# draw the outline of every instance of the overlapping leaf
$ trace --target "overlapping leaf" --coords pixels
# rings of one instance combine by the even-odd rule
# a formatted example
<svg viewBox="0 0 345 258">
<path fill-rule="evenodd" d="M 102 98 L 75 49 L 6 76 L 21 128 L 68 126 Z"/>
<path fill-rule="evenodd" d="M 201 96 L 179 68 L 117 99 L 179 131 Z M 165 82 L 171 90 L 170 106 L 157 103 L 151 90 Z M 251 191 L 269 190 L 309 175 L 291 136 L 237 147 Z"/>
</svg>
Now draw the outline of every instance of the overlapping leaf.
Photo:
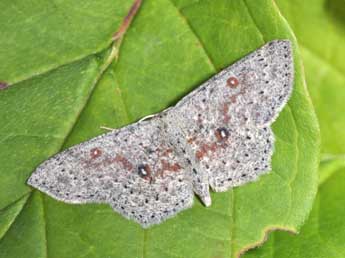
<svg viewBox="0 0 345 258">
<path fill-rule="evenodd" d="M 345 2 L 340 0 L 295 1 L 278 0 L 277 2 L 283 13 L 292 27 L 297 37 L 303 59 L 308 86 L 320 124 L 322 140 L 322 148 L 321 152 L 325 154 L 340 154 L 345 153 L 345 133 L 343 129 L 345 126 L 345 116 L 341 115 L 345 112 L 344 98 L 345 100 L 345 38 Z"/>
<path fill-rule="evenodd" d="M 245 257 L 294 257 L 298 258 L 313 257 L 317 258 L 340 257 L 345 257 L 345 250 L 343 242 L 345 229 L 345 225 L 343 221 L 345 208 L 344 195 L 345 183 L 344 172 L 345 162 L 344 157 L 345 151 L 344 118 L 342 114 L 345 110 L 344 100 L 345 96 L 345 65 L 343 61 L 345 57 L 345 2 L 336 0 L 300 1 L 292 1 L 278 0 L 278 5 L 296 33 L 303 59 L 308 86 L 320 123 L 322 139 L 322 162 L 319 171 L 320 180 L 319 193 L 314 204 L 312 212 L 306 224 L 302 229 L 300 235 L 292 237 L 282 233 L 275 233 L 263 247 L 248 253 Z"/>
<path fill-rule="evenodd" d="M 345 191 L 345 158 L 340 158 L 334 160 L 326 161 L 321 164 L 320 171 L 321 178 L 319 187 L 319 191 L 309 218 L 305 225 L 303 226 L 299 235 L 293 235 L 282 232 L 277 232 L 270 236 L 269 241 L 261 248 L 249 252 L 243 257 L 250 258 L 258 257 L 273 258 L 282 258 L 289 257 L 300 258 L 311 257 L 318 258 L 341 257 L 345 257 L 345 247 L 343 241 L 345 234 L 345 223 L 344 219 L 345 213 L 345 203 L 344 199 Z"/>
</svg>

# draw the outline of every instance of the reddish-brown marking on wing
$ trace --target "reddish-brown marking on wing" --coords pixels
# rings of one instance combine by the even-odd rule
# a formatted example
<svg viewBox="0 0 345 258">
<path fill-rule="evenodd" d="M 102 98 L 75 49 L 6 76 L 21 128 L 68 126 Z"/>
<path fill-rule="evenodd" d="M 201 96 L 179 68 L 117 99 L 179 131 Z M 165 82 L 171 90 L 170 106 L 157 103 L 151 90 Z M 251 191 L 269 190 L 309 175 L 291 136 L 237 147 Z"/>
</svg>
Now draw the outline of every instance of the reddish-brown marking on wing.
<svg viewBox="0 0 345 258">
<path fill-rule="evenodd" d="M 172 148 L 168 148 L 166 149 L 165 149 L 158 151 L 158 157 L 159 161 L 156 163 L 158 163 L 156 167 L 156 172 L 154 173 L 154 177 L 159 177 L 164 176 L 164 173 L 169 172 L 176 172 L 180 170 L 182 168 L 180 164 L 176 162 L 172 164 L 167 160 L 171 160 L 174 153 L 174 151 Z"/>
<path fill-rule="evenodd" d="M 177 172 L 181 170 L 182 167 L 181 167 L 179 163 L 176 162 L 172 164 L 166 160 L 164 159 L 162 159 L 160 160 L 161 166 L 157 171 L 156 176 L 158 176 L 163 177 L 165 173 L 173 172 Z"/>
<path fill-rule="evenodd" d="M 236 103 L 237 101 L 238 96 L 243 95 L 247 92 L 246 91 L 245 88 L 242 88 L 239 92 L 230 96 L 230 102 L 232 103 Z"/>
<path fill-rule="evenodd" d="M 195 155 L 198 160 L 200 160 L 204 157 L 208 155 L 210 153 L 214 153 L 217 149 L 218 148 L 217 143 L 213 143 L 209 144 L 206 143 L 202 144 L 196 152 L 196 155 Z"/>
<path fill-rule="evenodd" d="M 228 113 L 229 112 L 229 108 L 228 103 L 223 103 L 222 110 L 221 110 L 222 112 L 224 124 L 225 122 L 226 124 L 230 121 L 230 117 Z"/>
<path fill-rule="evenodd" d="M 90 154 L 91 158 L 81 158 L 81 159 L 84 164 L 86 168 L 99 168 L 103 166 L 103 167 L 111 165 L 113 163 L 117 163 L 121 165 L 125 170 L 129 171 L 133 170 L 133 164 L 126 158 L 123 155 L 117 154 L 114 158 L 103 155 L 106 157 L 102 158 L 98 158 L 102 155 L 102 150 L 98 148 L 94 148 L 90 150 Z"/>
<path fill-rule="evenodd" d="M 94 148 L 90 150 L 90 153 L 91 159 L 95 159 L 101 156 L 102 154 L 102 150 L 98 148 Z"/>
<path fill-rule="evenodd" d="M 125 169 L 129 171 L 133 169 L 133 167 L 132 163 L 127 160 L 124 156 L 117 154 L 114 159 L 113 161 L 116 163 L 120 163 Z"/>
<path fill-rule="evenodd" d="M 169 162 L 165 160 L 161 160 L 162 168 L 163 171 L 177 172 L 178 171 L 181 169 L 181 165 L 180 167 L 179 163 L 170 164 Z"/>
<path fill-rule="evenodd" d="M 200 160 L 204 157 L 204 153 L 202 151 L 198 150 L 198 152 L 197 150 L 195 155 L 198 160 Z"/>
<path fill-rule="evenodd" d="M 236 88 L 238 86 L 239 82 L 237 78 L 235 77 L 229 77 L 227 80 L 227 86 L 231 88 Z"/>
</svg>

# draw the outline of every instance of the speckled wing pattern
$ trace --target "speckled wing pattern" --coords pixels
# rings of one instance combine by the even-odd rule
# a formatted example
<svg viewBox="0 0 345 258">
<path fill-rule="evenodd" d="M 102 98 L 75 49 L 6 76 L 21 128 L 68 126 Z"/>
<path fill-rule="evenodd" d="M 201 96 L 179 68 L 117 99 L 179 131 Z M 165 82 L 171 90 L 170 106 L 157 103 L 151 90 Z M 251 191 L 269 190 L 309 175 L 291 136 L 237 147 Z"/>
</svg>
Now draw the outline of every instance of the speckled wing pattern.
<svg viewBox="0 0 345 258">
<path fill-rule="evenodd" d="M 290 97 L 293 86 L 293 63 L 291 46 L 289 40 L 276 40 L 270 42 L 214 76 L 184 98 L 174 106 L 150 118 L 97 137 L 61 152 L 41 164 L 28 180 L 28 184 L 59 200 L 69 203 L 109 203 L 114 210 L 146 227 L 159 223 L 192 206 L 195 192 L 206 206 L 211 206 L 210 187 L 215 191 L 221 191 L 253 181 L 263 174 L 270 171 L 271 158 L 274 147 L 274 136 L 270 127 Z"/>
</svg>

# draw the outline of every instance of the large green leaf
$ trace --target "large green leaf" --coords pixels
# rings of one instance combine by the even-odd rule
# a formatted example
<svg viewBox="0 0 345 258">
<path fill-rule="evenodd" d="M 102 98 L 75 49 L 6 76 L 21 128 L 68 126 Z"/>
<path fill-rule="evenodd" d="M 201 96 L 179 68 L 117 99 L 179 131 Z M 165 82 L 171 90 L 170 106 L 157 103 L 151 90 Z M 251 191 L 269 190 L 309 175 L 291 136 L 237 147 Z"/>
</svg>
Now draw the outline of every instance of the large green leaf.
<svg viewBox="0 0 345 258">
<path fill-rule="evenodd" d="M 22 1 L 20 0 L 5 0 L 0 2 L 0 31 L 1 35 L 0 44 L 0 80 L 10 85 L 43 73 L 67 63 L 84 58 L 107 47 L 111 41 L 111 37 L 114 32 L 119 26 L 124 16 L 126 15 L 131 4 L 131 1 L 124 1 L 110 0 L 94 1 L 82 0 L 78 1 L 62 0 L 49 1 L 41 0 Z"/>
<path fill-rule="evenodd" d="M 345 247 L 344 243 L 345 235 L 345 198 L 345 158 L 339 159 L 329 160 L 322 163 L 320 167 L 320 174 L 322 179 L 320 180 L 319 191 L 314 204 L 313 209 L 308 220 L 301 230 L 300 235 L 289 235 L 283 232 L 276 232 L 270 237 L 268 242 L 261 248 L 249 252 L 243 257 L 248 258 L 260 257 L 271 258 L 286 258 L 290 257 L 297 258 L 305 258 L 309 257 L 318 258 L 327 258 L 334 257 L 338 258 L 345 257 Z"/>
<path fill-rule="evenodd" d="M 345 93 L 345 1 L 341 0 L 315 0 L 311 1 L 285 0 L 277 0 L 279 7 L 296 34 L 303 58 L 307 83 L 316 111 L 320 124 L 322 140 L 322 148 L 321 152 L 327 154 L 338 154 L 345 153 L 345 116 L 345 105 L 344 105 Z"/>
<path fill-rule="evenodd" d="M 345 2 L 341 0 L 298 1 L 278 0 L 278 4 L 282 12 L 292 26 L 297 36 L 305 67 L 307 81 L 320 123 L 322 139 L 322 151 L 323 161 L 320 167 L 320 182 L 319 193 L 313 206 L 313 210 L 300 235 L 295 237 L 280 233 L 274 233 L 267 244 L 262 247 L 249 253 L 245 257 L 294 257 L 298 258 L 313 257 L 317 258 L 340 257 L 345 257 L 345 247 L 343 243 L 345 228 L 344 218 L 345 214 L 344 190 L 345 182 L 345 146 L 345 135 L 343 129 L 345 125 L 345 116 L 341 115 L 345 112 L 344 100 L 345 96 L 345 65 L 343 61 L 345 57 Z"/>
<path fill-rule="evenodd" d="M 66 49 L 66 53 L 60 50 L 58 62 L 50 61 L 43 55 L 38 58 L 15 55 L 27 65 L 18 69 L 20 61 L 12 61 L 7 52 L 14 53 L 17 46 L 12 44 L 11 51 L 0 52 L 2 60 L 7 60 L 13 68 L 3 71 L 2 81 L 16 82 L 25 79 L 0 92 L 0 149 L 0 207 L 4 221 L 0 221 L 0 257 L 54 257 L 58 258 L 79 257 L 235 257 L 248 248 L 262 241 L 269 230 L 279 228 L 295 231 L 301 226 L 310 209 L 316 190 L 317 182 L 316 169 L 318 161 L 319 136 L 318 127 L 304 83 L 299 52 L 288 25 L 270 0 L 251 0 L 179 1 L 158 0 L 145 1 L 132 25 L 123 39 L 117 61 L 108 66 L 116 52 L 106 49 L 98 54 L 94 54 L 108 44 L 112 34 L 103 27 L 113 23 L 99 23 L 94 31 L 91 42 L 82 42 L 78 51 L 65 45 L 48 47 L 46 42 L 34 44 L 33 39 L 27 39 L 27 47 L 34 45 L 32 51 L 45 50 L 48 54 L 54 47 Z M 273 159 L 273 171 L 258 181 L 225 193 L 212 194 L 213 204 L 211 208 L 204 208 L 196 198 L 193 208 L 162 224 L 146 230 L 114 213 L 108 205 L 70 205 L 58 202 L 26 186 L 25 180 L 39 163 L 60 150 L 104 132 L 99 126 L 118 127 L 130 123 L 145 115 L 160 111 L 174 103 L 213 74 L 269 41 L 278 38 L 289 38 L 293 41 L 295 62 L 295 82 L 293 96 L 275 124 L 276 150 Z M 66 15 L 80 17 L 79 9 L 74 9 L 71 1 L 55 1 L 59 11 L 48 13 L 52 22 L 45 24 L 49 32 L 60 25 L 54 16 Z M 30 30 L 33 25 L 25 22 L 35 18 L 43 3 L 31 3 L 23 16 L 18 16 L 24 31 Z M 103 15 L 103 9 L 84 1 L 82 6 L 91 6 L 88 15 L 98 17 Z M 87 28 L 93 20 L 71 18 L 78 26 Z M 9 13 L 8 8 L 17 7 L 15 2 L 7 0 L 0 12 Z M 62 38 L 70 38 L 72 33 L 68 26 L 60 31 Z M 8 34 L 19 41 L 22 35 L 8 28 Z M 87 39 L 82 32 L 78 40 L 74 44 Z M 107 6 L 106 0 L 97 1 L 101 7 Z M 115 6 L 127 7 L 119 1 Z M 38 32 L 33 30 L 32 34 L 38 36 Z"/>
</svg>

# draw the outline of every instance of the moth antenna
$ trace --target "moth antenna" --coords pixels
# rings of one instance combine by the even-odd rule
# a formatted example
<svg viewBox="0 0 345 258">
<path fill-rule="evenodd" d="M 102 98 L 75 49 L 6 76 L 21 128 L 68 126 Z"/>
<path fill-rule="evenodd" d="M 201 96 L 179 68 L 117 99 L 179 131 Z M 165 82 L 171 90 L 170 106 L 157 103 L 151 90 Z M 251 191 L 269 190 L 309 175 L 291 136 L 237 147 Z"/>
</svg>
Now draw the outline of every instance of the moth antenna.
<svg viewBox="0 0 345 258">
<path fill-rule="evenodd" d="M 117 130 L 114 128 L 112 128 L 104 126 L 100 126 L 100 128 L 105 130 L 112 131 Z"/>
<path fill-rule="evenodd" d="M 148 115 L 140 119 L 139 122 L 141 122 L 147 120 L 156 116 L 156 114 L 151 114 L 153 115 Z"/>
</svg>

